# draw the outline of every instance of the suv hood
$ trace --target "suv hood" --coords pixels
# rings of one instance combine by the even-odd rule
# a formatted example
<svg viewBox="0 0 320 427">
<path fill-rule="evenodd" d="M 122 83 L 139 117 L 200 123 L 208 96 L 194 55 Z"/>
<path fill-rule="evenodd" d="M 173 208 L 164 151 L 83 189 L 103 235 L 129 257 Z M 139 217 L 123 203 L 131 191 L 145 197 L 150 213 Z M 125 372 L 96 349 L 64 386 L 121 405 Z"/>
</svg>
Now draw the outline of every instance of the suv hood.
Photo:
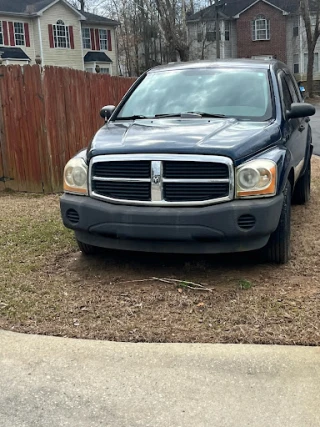
<svg viewBox="0 0 320 427">
<path fill-rule="evenodd" d="M 148 153 L 204 154 L 227 156 L 235 161 L 242 161 L 261 151 L 279 142 L 281 134 L 278 123 L 241 121 L 234 119 L 202 119 L 171 119 L 149 119 L 130 121 L 120 121 L 110 122 L 100 129 L 93 139 L 88 149 L 88 159 L 96 155 L 113 154 Z"/>
</svg>

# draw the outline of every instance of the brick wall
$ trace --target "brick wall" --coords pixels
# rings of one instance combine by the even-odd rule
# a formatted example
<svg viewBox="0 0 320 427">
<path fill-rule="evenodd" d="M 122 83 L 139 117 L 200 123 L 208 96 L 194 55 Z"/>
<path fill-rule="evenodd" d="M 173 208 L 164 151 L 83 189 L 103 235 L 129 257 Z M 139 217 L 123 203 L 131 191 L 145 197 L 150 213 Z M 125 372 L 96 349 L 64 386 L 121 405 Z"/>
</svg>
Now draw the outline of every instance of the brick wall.
<svg viewBox="0 0 320 427">
<path fill-rule="evenodd" d="M 265 55 L 274 55 L 278 59 L 286 63 L 286 16 L 283 16 L 281 11 L 265 3 L 260 1 L 245 12 L 241 14 L 237 22 L 238 58 L 251 58 L 252 56 Z M 266 41 L 252 41 L 252 22 L 256 16 L 261 14 L 265 16 L 265 18 L 270 20 L 270 40 Z"/>
</svg>

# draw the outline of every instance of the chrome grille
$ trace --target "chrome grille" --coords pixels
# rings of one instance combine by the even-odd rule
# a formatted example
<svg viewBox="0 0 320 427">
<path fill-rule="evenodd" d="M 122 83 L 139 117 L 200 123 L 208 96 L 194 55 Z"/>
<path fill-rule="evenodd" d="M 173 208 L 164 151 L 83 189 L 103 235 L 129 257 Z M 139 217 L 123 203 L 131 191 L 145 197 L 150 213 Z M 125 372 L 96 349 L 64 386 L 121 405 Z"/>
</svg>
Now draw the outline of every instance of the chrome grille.
<svg viewBox="0 0 320 427">
<path fill-rule="evenodd" d="M 89 171 L 90 193 L 91 197 L 116 203 L 139 205 L 164 206 L 194 206 L 208 205 L 233 199 L 233 186 L 234 178 L 232 161 L 228 158 L 218 156 L 163 154 L 126 154 L 119 155 L 96 156 L 91 160 Z"/>
<path fill-rule="evenodd" d="M 116 162 L 101 162 L 93 164 L 93 175 L 101 177 L 110 178 L 150 178 L 151 171 L 150 166 L 150 161 L 120 161 Z"/>
<path fill-rule="evenodd" d="M 186 161 L 163 161 L 163 176 L 166 178 L 180 178 L 213 179 L 229 179 L 229 174 L 228 165 L 221 163 L 206 162 Z"/>
<path fill-rule="evenodd" d="M 183 201 L 202 201 L 215 199 L 221 197 L 227 197 L 229 193 L 229 183 L 177 183 L 171 182 L 173 183 L 164 183 L 163 193 L 164 195 L 164 199 L 170 202 Z"/>
<path fill-rule="evenodd" d="M 144 182 L 120 182 L 110 181 L 112 182 L 94 180 L 92 186 L 93 191 L 96 193 L 109 198 L 118 199 L 147 201 L 151 201 L 151 196 L 150 183 Z"/>
</svg>

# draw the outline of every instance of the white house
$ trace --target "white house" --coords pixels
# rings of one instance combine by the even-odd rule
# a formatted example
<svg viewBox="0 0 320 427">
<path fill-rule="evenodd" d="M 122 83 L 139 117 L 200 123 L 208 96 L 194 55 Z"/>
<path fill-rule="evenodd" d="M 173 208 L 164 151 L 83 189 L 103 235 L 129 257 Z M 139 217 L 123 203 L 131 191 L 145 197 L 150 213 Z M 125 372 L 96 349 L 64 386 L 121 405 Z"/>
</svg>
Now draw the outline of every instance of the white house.
<svg viewBox="0 0 320 427">
<path fill-rule="evenodd" d="M 118 75 L 118 59 L 115 29 L 119 23 L 111 19 L 85 12 L 78 11 L 65 0 L 0 0 L 0 54 L 3 64 L 33 64 L 41 60 L 41 64 L 66 67 L 94 72 L 98 70 L 102 73 L 108 73 L 112 75 Z"/>
</svg>

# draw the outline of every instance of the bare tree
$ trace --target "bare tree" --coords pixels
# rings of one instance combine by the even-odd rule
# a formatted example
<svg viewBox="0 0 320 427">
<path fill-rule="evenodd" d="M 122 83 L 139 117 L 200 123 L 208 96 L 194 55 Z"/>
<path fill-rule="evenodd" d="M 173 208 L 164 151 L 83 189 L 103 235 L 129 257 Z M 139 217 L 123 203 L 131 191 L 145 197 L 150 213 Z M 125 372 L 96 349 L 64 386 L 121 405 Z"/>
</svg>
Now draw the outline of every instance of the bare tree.
<svg viewBox="0 0 320 427">
<path fill-rule="evenodd" d="M 187 61 L 189 57 L 189 48 L 187 27 L 186 20 L 186 14 L 187 6 L 185 0 L 154 0 L 154 5 L 151 0 L 144 0 L 144 5 L 152 15 L 157 12 L 159 20 L 159 26 L 161 34 L 167 45 L 171 61 L 181 60 L 182 61 Z M 188 9 L 194 7 L 193 2 L 190 2 Z"/>
<path fill-rule="evenodd" d="M 314 54 L 316 45 L 320 35 L 319 21 L 320 19 L 320 0 L 301 0 L 300 4 L 301 14 L 303 18 L 305 26 L 306 31 L 307 43 L 308 56 L 307 75 L 307 87 L 308 97 L 314 97 L 313 88 L 313 80 L 314 58 Z M 312 11 L 315 17 L 311 16 Z"/>
<path fill-rule="evenodd" d="M 99 0 L 66 0 L 73 6 L 81 11 L 91 11 L 97 6 L 99 6 Z M 100 0 L 100 2 L 101 4 L 101 0 Z"/>
<path fill-rule="evenodd" d="M 121 23 L 117 30 L 117 41 L 119 56 L 124 67 L 124 71 L 130 75 L 137 75 L 149 68 L 159 63 L 178 60 L 185 61 L 189 60 L 189 51 L 190 43 L 188 39 L 188 33 L 186 20 L 187 12 L 192 13 L 206 0 L 68 0 L 73 6 L 80 8 L 115 19 Z"/>
</svg>

